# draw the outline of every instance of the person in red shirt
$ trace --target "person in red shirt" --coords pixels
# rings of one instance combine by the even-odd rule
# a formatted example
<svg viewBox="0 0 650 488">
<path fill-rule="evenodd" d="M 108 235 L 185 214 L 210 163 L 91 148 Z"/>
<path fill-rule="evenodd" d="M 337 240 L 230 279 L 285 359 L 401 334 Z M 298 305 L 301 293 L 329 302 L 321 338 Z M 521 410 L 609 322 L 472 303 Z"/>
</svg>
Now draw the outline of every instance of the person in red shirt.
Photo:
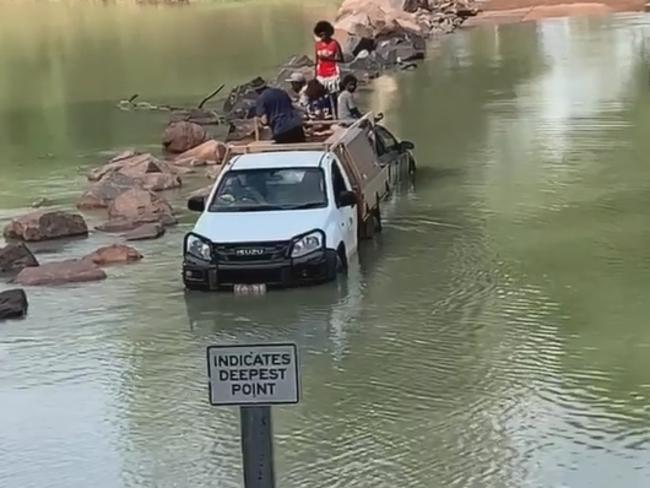
<svg viewBox="0 0 650 488">
<path fill-rule="evenodd" d="M 334 32 L 334 27 L 329 21 L 319 21 L 314 28 L 314 33 L 316 37 L 315 49 L 316 69 L 315 75 L 317 80 L 332 94 L 338 93 L 340 81 L 340 72 L 338 63 L 343 61 L 343 56 L 340 44 L 333 38 Z"/>
</svg>

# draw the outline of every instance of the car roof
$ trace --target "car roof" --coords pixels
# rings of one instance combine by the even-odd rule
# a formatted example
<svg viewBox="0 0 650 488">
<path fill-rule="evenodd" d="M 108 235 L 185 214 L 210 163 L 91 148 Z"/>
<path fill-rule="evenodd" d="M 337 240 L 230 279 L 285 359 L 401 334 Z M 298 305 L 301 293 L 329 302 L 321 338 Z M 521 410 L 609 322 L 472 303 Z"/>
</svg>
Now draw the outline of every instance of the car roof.
<svg viewBox="0 0 650 488">
<path fill-rule="evenodd" d="M 327 154 L 322 151 L 280 151 L 276 152 L 267 152 L 244 154 L 235 159 L 230 169 L 233 170 L 243 170 L 273 168 L 319 167 L 321 163 Z"/>
</svg>

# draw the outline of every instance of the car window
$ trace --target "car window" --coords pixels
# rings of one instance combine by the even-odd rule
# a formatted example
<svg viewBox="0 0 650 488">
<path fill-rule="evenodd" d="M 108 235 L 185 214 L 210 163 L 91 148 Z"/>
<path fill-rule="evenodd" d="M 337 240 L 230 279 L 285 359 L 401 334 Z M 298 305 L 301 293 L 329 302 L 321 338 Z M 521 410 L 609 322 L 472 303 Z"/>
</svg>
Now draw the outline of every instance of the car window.
<svg viewBox="0 0 650 488">
<path fill-rule="evenodd" d="M 287 168 L 256 169 L 246 170 L 233 170 L 223 175 L 209 209 L 210 212 L 236 212 L 282 210 L 293 210 L 326 207 L 327 203 L 324 174 L 320 168 Z"/>
<path fill-rule="evenodd" d="M 380 126 L 376 126 L 375 131 L 377 142 L 377 151 L 380 156 L 387 153 L 398 150 L 399 143 L 395 137 L 386 129 Z"/>
<path fill-rule="evenodd" d="M 347 186 L 337 162 L 332 162 L 332 186 L 334 194 L 336 205 L 340 207 L 339 197 L 341 193 L 348 190 Z"/>
</svg>

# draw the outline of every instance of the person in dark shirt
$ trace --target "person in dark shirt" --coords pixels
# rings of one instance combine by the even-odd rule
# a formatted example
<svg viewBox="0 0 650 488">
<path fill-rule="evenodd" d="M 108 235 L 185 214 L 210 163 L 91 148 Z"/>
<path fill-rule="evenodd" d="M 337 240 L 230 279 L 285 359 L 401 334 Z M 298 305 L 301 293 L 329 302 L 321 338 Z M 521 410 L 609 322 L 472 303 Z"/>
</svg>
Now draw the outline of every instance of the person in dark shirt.
<svg viewBox="0 0 650 488">
<path fill-rule="evenodd" d="M 305 135 L 302 126 L 302 119 L 299 113 L 295 110 L 290 97 L 286 92 L 278 88 L 268 87 L 264 80 L 260 79 L 254 83 L 253 87 L 258 94 L 256 102 L 256 115 L 261 118 L 263 123 L 270 126 L 273 136 L 274 141 L 278 143 L 292 143 L 305 142 Z"/>
</svg>

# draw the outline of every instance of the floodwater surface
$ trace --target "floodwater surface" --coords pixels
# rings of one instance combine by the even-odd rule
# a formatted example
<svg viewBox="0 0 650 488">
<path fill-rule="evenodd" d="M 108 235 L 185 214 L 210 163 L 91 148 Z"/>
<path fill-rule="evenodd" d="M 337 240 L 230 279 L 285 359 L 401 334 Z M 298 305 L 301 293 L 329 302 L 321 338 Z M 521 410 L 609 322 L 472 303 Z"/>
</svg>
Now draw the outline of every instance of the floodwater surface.
<svg viewBox="0 0 650 488">
<path fill-rule="evenodd" d="M 638 487 L 650 485 L 650 343 L 648 287 L 650 283 L 650 166 L 650 93 L 646 44 L 648 16 L 623 16 L 597 19 L 567 19 L 458 32 L 432 44 L 427 60 L 416 70 L 380 78 L 362 97 L 365 106 L 386 113 L 386 124 L 402 137 L 416 142 L 417 180 L 387 204 L 383 236 L 364 245 L 347 278 L 324 286 L 245 297 L 222 294 L 185 294 L 180 280 L 181 242 L 196 217 L 181 210 L 188 187 L 169 196 L 179 209 L 181 223 L 160 240 L 136 245 L 146 258 L 139 264 L 110 268 L 107 281 L 81 287 L 29 288 L 30 314 L 25 320 L 0 323 L 0 486 L 13 488 L 242 487 L 237 410 L 208 405 L 205 350 L 209 344 L 270 341 L 297 342 L 301 351 L 302 403 L 273 409 L 278 487 L 549 487 Z M 196 103 L 220 83 L 232 84 L 266 72 L 296 52 L 309 52 L 311 23 L 335 11 L 331 3 L 244 2 L 238 5 L 203 4 L 186 8 L 146 8 L 68 4 L 6 5 L 0 16 L 0 221 L 26 211 L 35 198 L 46 197 L 68 209 L 85 186 L 85 172 L 115 151 L 129 147 L 157 150 L 166 114 L 118 111 L 116 101 L 136 93 L 150 102 Z M 40 261 L 80 255 L 113 238 L 96 233 L 88 239 L 37 246 Z M 206 182 L 199 174 L 189 186 Z"/>
</svg>

